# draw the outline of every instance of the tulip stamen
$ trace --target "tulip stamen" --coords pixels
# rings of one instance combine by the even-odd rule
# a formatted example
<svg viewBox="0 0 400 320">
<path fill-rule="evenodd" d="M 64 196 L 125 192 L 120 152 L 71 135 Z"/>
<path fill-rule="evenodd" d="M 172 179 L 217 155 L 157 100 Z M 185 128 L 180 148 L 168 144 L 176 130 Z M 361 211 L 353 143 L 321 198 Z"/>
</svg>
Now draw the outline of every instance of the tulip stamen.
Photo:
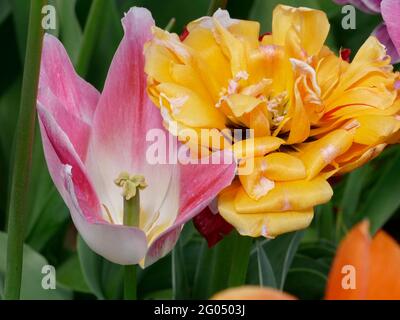
<svg viewBox="0 0 400 320">
<path fill-rule="evenodd" d="M 123 220 L 123 224 L 127 226 L 134 226 L 138 227 L 140 222 L 140 199 L 139 190 L 146 189 L 147 185 L 143 176 L 139 175 L 130 175 L 126 172 L 122 172 L 114 182 L 117 186 L 122 187 L 123 190 L 122 195 L 124 199 L 123 212 L 124 210 Z"/>
</svg>

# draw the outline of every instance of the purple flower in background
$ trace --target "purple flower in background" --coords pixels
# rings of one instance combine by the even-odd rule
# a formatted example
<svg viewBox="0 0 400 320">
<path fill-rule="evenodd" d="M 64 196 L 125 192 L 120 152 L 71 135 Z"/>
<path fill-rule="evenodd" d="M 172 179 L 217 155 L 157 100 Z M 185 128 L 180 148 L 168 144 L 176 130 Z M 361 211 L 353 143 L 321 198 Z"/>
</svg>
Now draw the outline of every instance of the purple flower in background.
<svg viewBox="0 0 400 320">
<path fill-rule="evenodd" d="M 396 63 L 400 62 L 400 24 L 398 20 L 400 16 L 400 0 L 333 0 L 340 5 L 349 4 L 353 5 L 366 13 L 375 14 L 379 13 L 382 15 L 384 22 L 377 26 L 373 33 L 379 40 L 382 43 L 386 46 L 388 54 L 392 57 L 392 63 Z"/>
</svg>

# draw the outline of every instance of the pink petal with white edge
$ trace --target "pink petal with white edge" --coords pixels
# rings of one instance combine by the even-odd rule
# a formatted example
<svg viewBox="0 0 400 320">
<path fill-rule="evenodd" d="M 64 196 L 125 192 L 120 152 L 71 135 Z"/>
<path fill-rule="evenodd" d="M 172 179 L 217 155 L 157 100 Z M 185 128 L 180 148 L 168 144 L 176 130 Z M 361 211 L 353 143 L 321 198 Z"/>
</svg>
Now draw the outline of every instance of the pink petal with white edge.
<svg viewBox="0 0 400 320">
<path fill-rule="evenodd" d="M 212 154 L 208 159 L 207 164 L 194 164 L 180 165 L 180 196 L 179 213 L 173 225 L 165 231 L 151 244 L 145 259 L 144 265 L 147 267 L 171 251 L 179 237 L 180 232 L 184 224 L 202 211 L 216 196 L 221 190 L 230 185 L 235 176 L 236 164 L 233 154 L 228 151 L 219 151 Z"/>
<path fill-rule="evenodd" d="M 381 4 L 381 10 L 383 18 L 385 22 L 391 39 L 393 43 L 397 50 L 397 53 L 400 54 L 400 25 L 399 21 L 400 13 L 400 0 L 383 0 Z"/>
<path fill-rule="evenodd" d="M 154 26 L 154 21 L 149 11 L 143 8 L 131 8 L 122 21 L 125 34 L 111 64 L 103 92 L 94 116 L 93 129 L 86 163 L 88 170 L 99 196 L 108 208 L 117 222 L 122 223 L 122 203 L 121 190 L 114 185 L 113 181 L 122 171 L 145 176 L 148 186 L 141 194 L 141 207 L 145 212 L 154 213 L 160 208 L 171 181 L 173 166 L 169 165 L 150 165 L 146 159 L 146 151 L 152 142 L 146 141 L 146 136 L 150 129 L 162 130 L 164 137 L 168 136 L 163 127 L 160 113 L 150 100 L 146 92 L 147 80 L 144 70 L 144 62 L 143 45 L 152 38 L 151 26 Z"/>
<path fill-rule="evenodd" d="M 85 161 L 88 144 L 93 116 L 100 95 L 96 89 L 77 75 L 69 58 L 63 46 L 59 40 L 53 36 L 46 34 L 43 41 L 43 46 L 38 93 L 38 102 L 51 113 L 63 131 L 66 133 L 82 161 Z"/>
<path fill-rule="evenodd" d="M 391 63 L 394 64 L 399 62 L 400 60 L 400 56 L 388 32 L 387 27 L 385 23 L 382 23 L 374 30 L 372 34 L 385 46 L 387 50 L 387 54 L 391 56 Z"/>
<path fill-rule="evenodd" d="M 82 237 L 92 250 L 112 262 L 124 265 L 135 264 L 139 262 L 144 256 L 147 250 L 147 240 L 145 235 L 140 229 L 136 228 L 110 224 L 102 219 L 100 204 L 98 198 L 88 177 L 85 169 L 71 142 L 55 121 L 54 117 L 39 103 L 37 107 L 42 138 L 46 161 L 52 178 L 57 188 L 69 209 L 74 223 Z"/>
</svg>

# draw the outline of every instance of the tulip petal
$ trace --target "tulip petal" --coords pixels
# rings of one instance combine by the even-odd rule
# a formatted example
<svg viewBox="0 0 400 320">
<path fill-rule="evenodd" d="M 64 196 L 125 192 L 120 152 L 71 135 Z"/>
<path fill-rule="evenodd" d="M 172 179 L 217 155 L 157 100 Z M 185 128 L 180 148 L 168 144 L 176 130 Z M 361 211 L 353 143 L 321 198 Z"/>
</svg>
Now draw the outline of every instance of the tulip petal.
<svg viewBox="0 0 400 320">
<path fill-rule="evenodd" d="M 387 25 L 384 23 L 382 23 L 376 27 L 372 34 L 386 47 L 387 51 L 387 52 L 391 57 L 392 58 L 391 63 L 394 64 L 400 62 L 400 55 L 393 42 L 393 41 L 388 32 Z"/>
<path fill-rule="evenodd" d="M 236 165 L 232 153 L 226 150 L 215 152 L 207 159 L 201 159 L 205 162 L 198 164 L 180 164 L 180 198 L 179 213 L 173 225 L 162 233 L 159 236 L 150 246 L 145 261 L 146 267 L 153 263 L 170 251 L 175 244 L 177 240 L 184 223 L 188 221 L 203 210 L 215 197 L 221 190 L 230 185 L 235 175 Z"/>
<path fill-rule="evenodd" d="M 389 300 L 400 300 L 400 278 L 398 275 L 398 267 L 400 264 L 400 247 L 395 240 L 383 231 L 379 231 L 373 239 L 370 248 L 371 258 L 371 262 L 368 285 L 367 299 L 382 300 L 380 299 Z"/>
<path fill-rule="evenodd" d="M 296 297 L 281 291 L 271 288 L 252 286 L 244 286 L 240 287 L 227 289 L 214 295 L 211 299 L 214 300 L 297 300 Z"/>
<path fill-rule="evenodd" d="M 100 203 L 83 164 L 76 152 L 72 144 L 66 135 L 57 124 L 53 116 L 39 103 L 38 108 L 39 119 L 46 160 L 52 178 L 57 188 L 68 207 L 75 225 L 83 238 L 92 250 L 107 259 L 115 263 L 124 264 L 137 264 L 143 257 L 147 249 L 147 242 L 145 234 L 139 229 L 117 225 L 113 225 L 106 222 L 102 217 Z"/>
<path fill-rule="evenodd" d="M 262 212 L 298 211 L 306 210 L 316 205 L 329 201 L 332 196 L 333 192 L 328 182 L 321 178 L 318 177 L 310 181 L 303 180 L 283 182 L 276 182 L 275 187 L 264 196 L 256 200 L 253 199 L 248 196 L 244 189 L 239 190 L 235 199 L 235 208 L 239 213 L 248 214 L 252 214 Z"/>
<path fill-rule="evenodd" d="M 144 176 L 148 186 L 141 194 L 141 207 L 146 216 L 142 219 L 145 224 L 153 220 L 163 202 L 172 178 L 175 165 L 169 165 L 167 155 L 170 147 L 174 147 L 174 143 L 168 143 L 169 135 L 162 126 L 162 119 L 158 110 L 149 99 L 146 90 L 146 76 L 144 72 L 144 56 L 143 52 L 144 44 L 152 38 L 151 29 L 154 25 L 154 21 L 149 11 L 143 8 L 131 8 L 122 21 L 126 33 L 113 59 L 97 109 L 94 116 L 93 127 L 86 164 L 97 193 L 109 210 L 116 224 L 122 224 L 123 218 L 123 202 L 119 188 L 112 182 L 123 171 Z M 155 162 L 147 158 L 150 156 L 147 151 L 157 141 L 150 139 L 153 133 L 163 140 L 158 142 L 166 149 L 160 150 L 160 162 Z"/>
<path fill-rule="evenodd" d="M 55 119 L 62 130 L 66 133 L 82 161 L 85 161 L 93 115 L 99 98 L 99 94 L 96 89 L 77 75 L 69 58 L 64 48 L 59 40 L 53 36 L 46 34 L 43 41 L 43 46 L 40 76 L 37 101 L 50 112 Z"/>
<path fill-rule="evenodd" d="M 383 0 L 381 4 L 381 9 L 382 15 L 387 27 L 388 32 L 393 43 L 397 50 L 397 52 L 400 56 L 400 27 L 399 23 L 398 18 L 400 14 L 400 2 L 396 0 Z"/>
<path fill-rule="evenodd" d="M 308 179 L 312 179 L 318 175 L 326 166 L 330 164 L 339 156 L 346 152 L 351 146 L 353 142 L 353 135 L 349 132 L 343 129 L 339 129 L 329 133 L 318 140 L 304 145 L 300 149 L 300 154 L 299 156 L 306 166 Z"/>
<path fill-rule="evenodd" d="M 384 231 L 379 231 L 375 237 L 371 240 L 369 233 L 369 225 L 368 221 L 363 221 L 352 229 L 346 237 L 341 243 L 338 250 L 329 275 L 326 294 L 326 299 L 342 300 L 369 299 L 383 299 L 387 300 L 391 299 L 396 300 L 400 299 L 400 280 L 398 276 L 398 266 L 400 262 L 400 246 L 388 235 Z M 350 276 L 355 277 L 354 281 L 350 281 Z M 347 287 L 352 283 L 353 287 Z"/>
<path fill-rule="evenodd" d="M 328 34 L 330 26 L 326 15 L 323 11 L 306 8 L 295 8 L 283 5 L 279 5 L 273 10 L 272 33 L 274 44 L 281 45 L 285 45 L 289 34 L 296 34 L 301 47 L 306 51 L 309 56 L 317 54 L 323 46 Z M 318 29 L 314 27 L 318 25 Z"/>
<path fill-rule="evenodd" d="M 349 4 L 354 6 L 361 10 L 361 11 L 372 14 L 373 13 L 379 13 L 380 11 L 379 4 L 378 6 L 373 2 L 378 2 L 378 3 L 382 0 L 334 0 L 337 4 L 344 5 Z"/>
<path fill-rule="evenodd" d="M 337 251 L 328 279 L 325 298 L 329 300 L 346 300 L 365 299 L 367 293 L 368 281 L 368 276 L 370 261 L 370 254 L 369 249 L 370 245 L 369 226 L 368 222 L 364 221 L 350 231 L 340 245 Z"/>
<path fill-rule="evenodd" d="M 258 213 L 240 213 L 236 210 L 234 202 L 237 194 L 242 188 L 236 184 L 226 189 L 220 193 L 218 200 L 218 209 L 222 217 L 228 222 L 234 226 L 241 235 L 246 236 L 257 237 L 262 236 L 272 238 L 281 234 L 297 230 L 303 229 L 309 226 L 313 218 L 313 209 L 308 207 L 305 211 L 268 212 L 258 211 Z"/>
</svg>

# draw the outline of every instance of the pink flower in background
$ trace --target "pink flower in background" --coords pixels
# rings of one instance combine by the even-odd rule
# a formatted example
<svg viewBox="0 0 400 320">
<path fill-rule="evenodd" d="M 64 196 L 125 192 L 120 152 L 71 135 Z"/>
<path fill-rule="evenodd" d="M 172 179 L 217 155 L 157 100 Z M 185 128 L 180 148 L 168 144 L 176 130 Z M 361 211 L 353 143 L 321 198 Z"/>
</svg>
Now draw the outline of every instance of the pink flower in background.
<svg viewBox="0 0 400 320">
<path fill-rule="evenodd" d="M 236 164 L 232 161 L 225 164 L 151 164 L 146 161 L 146 151 L 151 143 L 145 140 L 149 129 L 158 129 L 167 134 L 162 125 L 161 115 L 146 94 L 146 77 L 144 73 L 143 45 L 152 37 L 151 28 L 154 22 L 149 11 L 142 8 L 132 8 L 122 21 L 125 34 L 112 62 L 102 94 L 77 75 L 62 45 L 54 36 L 46 35 L 44 41 L 37 107 L 46 161 L 53 180 L 70 211 L 74 223 L 83 238 L 92 250 L 113 262 L 125 265 L 140 263 L 146 267 L 169 252 L 177 241 L 183 224 L 205 208 L 221 189 L 229 185 L 234 177 Z M 119 174 L 125 172 L 144 175 L 148 187 L 141 194 L 140 226 L 134 227 L 123 226 L 123 200 L 120 189 L 113 183 Z M 211 154 L 211 157 L 232 156 L 228 151 Z"/>
<path fill-rule="evenodd" d="M 333 0 L 337 3 L 342 5 L 347 4 L 353 5 L 366 13 L 377 14 L 381 14 L 383 18 L 384 22 L 377 27 L 373 32 L 380 42 L 386 46 L 388 54 L 392 57 L 392 63 L 396 63 L 400 62 L 400 24 L 398 20 L 400 16 L 400 0 Z"/>
</svg>

